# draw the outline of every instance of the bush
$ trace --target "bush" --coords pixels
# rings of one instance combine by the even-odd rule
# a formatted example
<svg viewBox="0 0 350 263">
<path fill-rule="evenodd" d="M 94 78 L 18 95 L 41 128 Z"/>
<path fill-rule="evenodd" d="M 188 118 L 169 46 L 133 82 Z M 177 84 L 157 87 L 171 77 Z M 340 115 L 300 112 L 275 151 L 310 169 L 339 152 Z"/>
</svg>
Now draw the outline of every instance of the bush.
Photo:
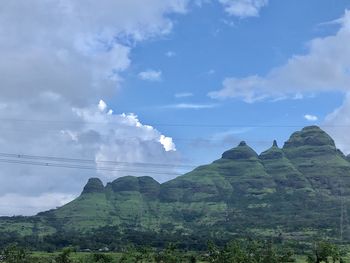
<svg viewBox="0 0 350 263">
<path fill-rule="evenodd" d="M 89 263 L 111 263 L 113 260 L 111 256 L 101 253 L 95 253 L 91 255 L 89 259 Z"/>
<path fill-rule="evenodd" d="M 66 248 L 55 258 L 55 262 L 58 263 L 71 263 L 73 262 L 71 258 L 70 257 L 71 252 L 72 254 L 72 249 L 68 248 Z"/>
<path fill-rule="evenodd" d="M 5 261 L 7 263 L 30 263 L 31 261 L 29 254 L 25 249 L 18 247 L 15 245 L 10 245 L 2 251 L 1 260 Z"/>
</svg>

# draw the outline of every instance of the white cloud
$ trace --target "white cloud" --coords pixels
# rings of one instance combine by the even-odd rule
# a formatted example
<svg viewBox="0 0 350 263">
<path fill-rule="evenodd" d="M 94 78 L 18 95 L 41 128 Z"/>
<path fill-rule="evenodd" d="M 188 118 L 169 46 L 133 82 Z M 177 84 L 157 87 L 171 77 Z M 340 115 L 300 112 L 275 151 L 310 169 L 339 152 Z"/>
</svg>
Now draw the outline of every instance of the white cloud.
<svg viewBox="0 0 350 263">
<path fill-rule="evenodd" d="M 347 135 L 350 133 L 350 122 L 349 118 L 350 114 L 350 46 L 344 43 L 350 43 L 350 11 L 346 10 L 344 16 L 334 21 L 340 26 L 339 30 L 333 35 L 314 39 L 308 43 L 308 51 L 303 55 L 296 55 L 290 58 L 287 63 L 279 67 L 273 69 L 265 76 L 258 76 L 254 75 L 243 78 L 228 78 L 224 80 L 222 89 L 208 94 L 210 97 L 218 99 L 233 98 L 241 99 L 247 102 L 252 103 L 258 101 L 282 98 L 302 99 L 306 95 L 310 95 L 319 92 L 332 92 L 336 91 L 348 94 L 342 106 L 327 116 L 326 120 L 323 128 L 332 135 L 336 142 L 338 147 L 346 153 L 350 153 L 350 142 Z"/>
<path fill-rule="evenodd" d="M 345 154 L 350 154 L 350 136 L 349 138 L 350 130 L 350 93 L 348 93 L 342 105 L 327 116 L 323 127 L 335 140 L 338 148 L 342 150 Z"/>
<path fill-rule="evenodd" d="M 183 92 L 181 93 L 177 93 L 173 96 L 176 98 L 183 98 L 192 97 L 193 95 L 193 93 L 187 92 Z"/>
<path fill-rule="evenodd" d="M 226 12 L 230 15 L 240 17 L 240 18 L 253 17 L 259 16 L 260 9 L 267 5 L 268 4 L 268 0 L 219 0 L 219 1 L 224 7 Z"/>
<path fill-rule="evenodd" d="M 42 194 L 38 196 L 34 195 L 35 196 L 29 196 L 18 194 L 14 194 L 10 193 L 0 197 L 0 215 L 31 215 L 36 214 L 43 211 L 43 210 L 47 210 L 61 206 L 73 200 L 77 196 L 68 194 L 58 193 L 48 193 Z"/>
<path fill-rule="evenodd" d="M 193 109 L 197 110 L 202 109 L 207 109 L 217 107 L 217 104 L 204 104 L 186 103 L 180 103 L 178 104 L 167 105 L 163 107 L 165 108 L 176 109 Z"/>
<path fill-rule="evenodd" d="M 313 122 L 318 120 L 318 117 L 314 115 L 309 114 L 305 114 L 307 115 L 304 115 L 304 119 L 306 119 L 308 121 L 312 121 Z"/>
<path fill-rule="evenodd" d="M 176 147 L 174 143 L 173 142 L 172 138 L 164 136 L 165 135 L 161 135 L 159 141 L 163 146 L 166 151 L 176 151 Z"/>
<path fill-rule="evenodd" d="M 253 75 L 242 78 L 228 77 L 223 82 L 223 88 L 217 91 L 211 92 L 207 95 L 215 99 L 238 98 L 250 103 L 263 100 L 287 97 L 292 98 L 300 98 L 302 94 L 311 94 L 317 92 L 337 91 L 344 92 L 350 91 L 350 61 L 350 45 L 343 44 L 350 42 L 350 11 L 347 11 L 341 20 L 341 27 L 335 35 L 314 39 L 308 43 L 308 52 L 304 55 L 296 55 L 290 58 L 287 63 L 279 67 L 273 69 L 265 76 L 261 76 Z"/>
<path fill-rule="evenodd" d="M 162 72 L 158 70 L 145 70 L 147 71 L 140 72 L 138 75 L 140 79 L 150 81 L 161 81 L 162 77 Z"/>
<path fill-rule="evenodd" d="M 28 97 L 48 90 L 64 96 L 73 103 L 82 105 L 90 103 L 98 97 L 109 96 L 116 92 L 120 78 L 119 73 L 127 68 L 130 64 L 129 55 L 132 43 L 153 37 L 169 33 L 172 27 L 172 22 L 166 15 L 172 13 L 186 13 L 187 0 L 150 0 L 145 7 L 143 0 L 132 0 L 128 1 L 118 0 L 86 1 L 83 6 L 77 0 L 70 0 L 24 1 L 14 0 L 1 7 L 0 14 L 0 52 L 1 60 L 0 64 L 1 82 L 3 99 L 7 98 L 17 100 L 18 94 Z M 23 9 L 32 11 L 23 14 Z"/>
<path fill-rule="evenodd" d="M 107 104 L 102 100 L 100 100 L 98 106 L 99 110 L 102 112 L 104 112 L 106 110 L 107 106 Z"/>
<path fill-rule="evenodd" d="M 32 101 L 39 109 L 45 109 L 41 116 L 35 118 L 49 120 L 44 122 L 26 121 L 3 121 L 0 133 L 0 147 L 2 152 L 9 153 L 19 153 L 40 156 L 51 156 L 95 160 L 98 168 L 105 165 L 102 161 L 108 161 L 134 163 L 178 163 L 180 158 L 172 138 L 164 135 L 151 126 L 142 124 L 135 114 L 110 114 L 107 104 L 102 112 L 97 105 L 86 108 L 70 108 L 68 104 L 59 98 L 47 96 L 43 99 Z M 89 177 L 97 176 L 106 181 L 110 181 L 118 177 L 128 175 L 150 175 L 161 182 L 173 178 L 175 169 L 167 168 L 160 170 L 159 174 L 147 173 L 153 169 L 131 165 L 122 166 L 115 164 L 109 166 L 117 171 L 101 171 L 20 165 L 6 164 L 1 163 L 2 167 L 0 174 L 0 204 L 8 201 L 9 196 L 17 196 L 13 201 L 7 211 L 1 210 L 2 215 L 11 215 L 23 209 L 23 203 L 19 202 L 21 196 L 32 196 L 32 202 L 39 206 L 33 212 L 48 208 L 51 202 L 39 204 L 42 197 L 53 192 L 56 194 L 55 205 L 61 198 L 79 193 Z M 22 112 L 33 113 L 31 106 L 12 104 L 5 109 L 0 111 L 0 118 L 19 119 Z M 30 210 L 23 210 L 24 214 Z M 55 116 L 54 120 L 49 118 Z"/>
<path fill-rule="evenodd" d="M 91 1 L 63 0 L 29 1 L 12 0 L 3 5 L 0 10 L 0 93 L 0 119 L 21 120 L 30 119 L 35 121 L 2 121 L 0 132 L 0 146 L 3 152 L 28 154 L 46 156 L 60 156 L 85 159 L 164 163 L 174 162 L 178 157 L 178 153 L 172 150 L 165 151 L 176 145 L 171 145 L 171 138 L 164 135 L 152 127 L 142 124 L 134 114 L 114 114 L 102 100 L 96 106 L 97 99 L 112 97 L 121 85 L 121 73 L 131 65 L 129 55 L 135 43 L 169 33 L 174 25 L 168 15 L 187 12 L 187 0 L 149 0 L 145 6 L 143 0 L 111 0 Z M 5 215 L 33 213 L 59 205 L 79 193 L 89 177 L 100 175 L 106 181 L 128 173 L 121 171 L 106 173 L 74 169 L 66 169 L 2 164 L 0 175 L 0 205 L 11 204 L 6 208 L 0 208 L 0 214 Z M 172 176 L 165 174 L 156 178 L 162 181 Z M 43 122 L 34 120 L 49 120 Z"/>
</svg>

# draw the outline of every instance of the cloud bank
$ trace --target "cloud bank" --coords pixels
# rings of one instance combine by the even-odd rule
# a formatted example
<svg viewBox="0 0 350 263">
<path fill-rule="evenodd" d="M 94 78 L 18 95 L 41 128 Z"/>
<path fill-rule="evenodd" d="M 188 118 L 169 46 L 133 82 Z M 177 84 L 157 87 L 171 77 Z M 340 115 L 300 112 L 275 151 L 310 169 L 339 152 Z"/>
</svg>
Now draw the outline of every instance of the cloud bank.
<svg viewBox="0 0 350 263">
<path fill-rule="evenodd" d="M 104 100 L 117 94 L 122 82 L 122 75 L 131 65 L 130 52 L 136 43 L 169 33 L 174 25 L 169 14 L 184 14 L 187 10 L 187 0 L 149 0 L 146 6 L 142 0 L 118 0 L 84 1 L 70 0 L 22 1 L 16 0 L 3 3 L 0 13 L 0 93 L 0 118 L 2 119 L 0 133 L 0 146 L 3 153 L 21 153 L 44 156 L 57 156 L 97 160 L 105 160 L 131 162 L 171 163 L 177 161 L 179 157 L 172 139 L 150 126 L 142 124 L 135 114 L 114 114 Z M 88 177 L 99 176 L 107 180 L 128 174 L 122 171 L 108 172 L 73 169 L 22 166 L 1 163 L 0 182 L 0 215 L 33 214 L 39 211 L 61 205 L 78 194 Z M 169 179 L 169 175 L 160 173 L 156 178 L 161 181 Z"/>
</svg>

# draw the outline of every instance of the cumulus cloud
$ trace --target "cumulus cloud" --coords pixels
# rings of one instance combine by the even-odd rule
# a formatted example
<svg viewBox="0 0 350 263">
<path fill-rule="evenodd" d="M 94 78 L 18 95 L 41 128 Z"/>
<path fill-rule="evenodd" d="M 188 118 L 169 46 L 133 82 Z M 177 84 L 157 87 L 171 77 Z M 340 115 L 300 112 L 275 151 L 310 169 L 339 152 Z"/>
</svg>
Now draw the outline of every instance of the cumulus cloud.
<svg viewBox="0 0 350 263">
<path fill-rule="evenodd" d="M 345 154 L 350 154 L 350 138 L 348 135 L 350 132 L 350 93 L 348 93 L 342 105 L 327 116 L 323 127 L 327 132 L 331 134 L 332 137 L 336 139 L 337 147 L 341 149 Z"/>
<path fill-rule="evenodd" d="M 309 114 L 305 114 L 307 115 L 304 115 L 304 119 L 306 119 L 308 121 L 313 121 L 313 122 L 318 120 L 318 117 L 314 115 Z"/>
<path fill-rule="evenodd" d="M 130 64 L 129 53 L 133 43 L 170 32 L 173 23 L 166 15 L 172 13 L 186 13 L 186 0 L 151 0 L 145 7 L 142 0 L 120 1 L 105 0 L 101 1 L 87 1 L 82 4 L 77 0 L 20 1 L 15 0 L 3 5 L 0 11 L 0 54 L 2 58 L 0 64 L 0 70 L 2 78 L 2 98 L 6 97 L 17 100 L 19 95 L 30 96 L 49 90 L 64 96 L 75 104 L 78 103 L 82 104 L 90 103 L 99 96 L 103 97 L 115 93 L 120 79 L 119 73 L 127 68 Z"/>
<path fill-rule="evenodd" d="M 142 124 L 135 114 L 112 114 L 107 104 L 100 103 L 96 105 L 84 108 L 70 108 L 65 101 L 59 98 L 46 95 L 44 99 L 35 101 L 37 107 L 43 109 L 48 108 L 47 112 L 43 112 L 39 119 L 44 119 L 48 121 L 15 121 L 23 110 L 30 112 L 30 105 L 23 106 L 12 104 L 1 111 L 0 118 L 8 118 L 9 120 L 3 122 L 0 134 L 0 145 L 2 153 L 19 153 L 38 156 L 54 156 L 87 160 L 92 160 L 91 166 L 98 170 L 74 169 L 7 164 L 1 163 L 2 167 L 0 175 L 0 204 L 8 201 L 7 215 L 17 214 L 23 207 L 21 196 L 30 196 L 31 206 L 38 205 L 32 212 L 47 209 L 47 205 L 55 204 L 59 205 L 62 200 L 66 200 L 79 193 L 89 177 L 98 176 L 106 182 L 125 175 L 151 175 L 157 180 L 162 182 L 173 178 L 176 170 L 171 168 L 163 168 L 163 169 L 135 166 L 134 163 L 179 163 L 180 157 L 173 142 L 172 138 L 164 135 L 151 126 Z M 52 202 L 45 204 L 34 200 L 40 200 L 49 194 Z M 114 163 L 108 165 L 109 171 L 103 170 L 106 166 L 106 161 Z M 55 120 L 48 119 L 55 114 Z M 16 196 L 11 202 L 10 196 Z M 74 166 L 82 164 L 73 162 Z M 51 196 L 52 191 L 57 194 Z M 29 209 L 22 212 L 27 213 Z M 157 173 L 153 174 L 154 169 Z"/>
<path fill-rule="evenodd" d="M 104 112 L 106 110 L 107 106 L 107 104 L 102 100 L 100 100 L 98 105 L 98 109 L 102 112 Z"/>
<path fill-rule="evenodd" d="M 176 147 L 172 139 L 172 138 L 164 136 L 165 135 L 161 135 L 159 141 L 163 146 L 166 152 L 167 151 L 176 151 Z"/>
<path fill-rule="evenodd" d="M 145 70 L 147 71 L 140 72 L 138 75 L 140 79 L 148 81 L 161 81 L 162 77 L 162 72 L 159 70 Z"/>
<path fill-rule="evenodd" d="M 252 75 L 243 78 L 229 77 L 223 81 L 223 88 L 217 91 L 210 92 L 209 96 L 216 99 L 235 98 L 241 99 L 249 103 L 268 99 L 285 98 L 294 98 L 303 94 L 318 92 L 337 91 L 344 92 L 348 92 L 350 88 L 348 84 L 350 81 L 350 45 L 346 45 L 350 40 L 350 11 L 346 11 L 345 15 L 339 20 L 340 28 L 335 35 L 314 39 L 308 43 L 308 52 L 304 55 L 296 55 L 290 58 L 287 63 L 279 67 L 274 68 L 265 76 Z"/>
<path fill-rule="evenodd" d="M 240 18 L 253 17 L 259 16 L 260 9 L 267 5 L 268 5 L 268 0 L 219 0 L 219 1 L 224 7 L 226 12 L 230 15 L 235 16 Z"/>
<path fill-rule="evenodd" d="M 149 0 L 146 6 L 142 0 L 120 0 L 84 1 L 70 0 L 24 1 L 14 0 L 2 5 L 0 12 L 0 93 L 0 118 L 9 120 L 1 122 L 0 137 L 1 152 L 7 153 L 22 153 L 43 156 L 60 156 L 95 160 L 97 167 L 100 160 L 135 162 L 171 163 L 179 159 L 171 138 L 164 135 L 151 126 L 142 124 L 134 114 L 114 114 L 103 99 L 96 105 L 100 98 L 111 98 L 120 88 L 123 72 L 132 64 L 129 55 L 135 43 L 166 34 L 171 31 L 173 24 L 168 15 L 175 13 L 185 13 L 187 8 L 187 0 Z M 116 169 L 112 172 L 102 171 L 12 165 L 2 163 L 0 177 L 0 214 L 5 215 L 33 213 L 60 205 L 78 194 L 89 177 L 99 176 L 106 181 L 129 173 L 123 171 L 132 169 Z M 160 172 L 156 178 L 161 181 L 169 179 L 170 175 Z"/>
</svg>

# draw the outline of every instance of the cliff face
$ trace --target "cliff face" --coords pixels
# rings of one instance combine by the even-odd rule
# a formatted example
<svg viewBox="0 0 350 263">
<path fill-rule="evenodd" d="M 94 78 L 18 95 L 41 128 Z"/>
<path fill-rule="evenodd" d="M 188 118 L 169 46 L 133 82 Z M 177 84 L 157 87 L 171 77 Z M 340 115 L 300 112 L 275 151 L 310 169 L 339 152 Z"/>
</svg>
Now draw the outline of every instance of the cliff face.
<svg viewBox="0 0 350 263">
<path fill-rule="evenodd" d="M 237 235 L 237 233 L 255 234 L 269 236 L 283 233 L 286 238 L 306 238 L 320 232 L 327 236 L 336 236 L 342 231 L 345 238 L 347 231 L 347 209 L 350 203 L 350 161 L 335 146 L 333 139 L 317 126 L 309 126 L 293 134 L 281 149 L 274 141 L 272 147 L 259 155 L 243 141 L 238 146 L 223 153 L 221 158 L 210 164 L 201 166 L 186 174 L 165 183 L 160 184 L 150 177 L 134 177 L 130 176 L 119 178 L 105 186 L 99 179 L 93 178 L 89 180 L 80 197 L 61 208 L 40 214 L 34 218 L 43 225 L 55 232 L 58 224 L 63 230 L 87 230 L 104 226 L 116 225 L 125 230 L 130 229 L 159 232 L 160 230 L 172 233 L 178 231 L 185 234 L 193 234 L 199 231 L 218 234 Z M 0 226 L 6 228 L 7 224 L 0 220 Z M 342 230 L 339 224 L 341 216 L 343 219 Z M 30 232 L 30 226 L 26 230 Z"/>
</svg>

